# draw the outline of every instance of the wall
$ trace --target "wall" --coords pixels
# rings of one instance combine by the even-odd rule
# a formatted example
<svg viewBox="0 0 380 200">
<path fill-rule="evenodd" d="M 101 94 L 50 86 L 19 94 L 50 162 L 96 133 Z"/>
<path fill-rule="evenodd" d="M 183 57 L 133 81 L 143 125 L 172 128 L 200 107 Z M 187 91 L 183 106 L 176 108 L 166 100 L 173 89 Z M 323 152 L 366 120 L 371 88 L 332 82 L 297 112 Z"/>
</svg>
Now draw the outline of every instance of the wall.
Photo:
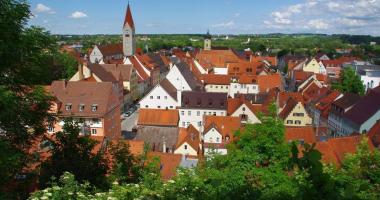
<svg viewBox="0 0 380 200">
<path fill-rule="evenodd" d="M 240 117 L 240 115 L 244 114 L 248 117 L 246 122 L 249 123 L 253 124 L 257 123 L 261 123 L 261 122 L 251 110 L 244 104 L 243 104 L 230 116 L 236 117 Z"/>
<path fill-rule="evenodd" d="M 100 51 L 97 46 L 95 46 L 90 55 L 90 62 L 92 63 L 96 63 L 96 61 L 100 62 L 103 58 L 103 56 L 101 52 Z"/>
<path fill-rule="evenodd" d="M 184 144 L 183 144 L 174 151 L 174 154 L 179 154 L 186 155 L 197 156 L 197 151 L 192 148 L 189 144 L 185 142 Z M 185 145 L 187 145 L 187 149 L 185 149 Z"/>
<path fill-rule="evenodd" d="M 214 112 L 216 116 L 226 116 L 226 110 L 222 110 L 200 109 L 181 109 L 183 108 L 179 109 L 180 119 L 178 126 L 181 127 L 187 128 L 188 125 L 191 124 L 199 131 L 202 131 L 204 127 L 203 126 L 203 117 L 206 115 L 214 115 Z M 191 112 L 189 116 L 189 111 Z"/>
<path fill-rule="evenodd" d="M 172 109 L 176 109 L 177 104 L 178 104 L 176 100 L 171 97 L 161 86 L 162 85 L 158 85 L 153 89 L 146 95 L 143 98 L 140 102 L 140 107 L 143 108 L 162 109 L 167 109 L 165 108 Z"/>
<path fill-rule="evenodd" d="M 228 93 L 229 91 L 229 85 L 219 85 L 209 84 L 205 86 L 205 88 L 206 92 L 221 93 Z"/>
<path fill-rule="evenodd" d="M 191 91 L 191 89 L 190 87 L 180 72 L 178 68 L 177 68 L 175 64 L 170 70 L 166 77 L 172 84 L 177 90 L 186 91 Z"/>
<path fill-rule="evenodd" d="M 298 102 L 298 103 L 289 114 L 284 121 L 285 125 L 288 126 L 305 126 L 310 125 L 312 124 L 312 120 L 309 116 L 304 107 L 302 104 L 303 103 Z M 304 116 L 294 116 L 294 113 L 303 113 Z M 288 123 L 288 120 L 290 120 L 294 123 Z M 299 121 L 300 123 L 301 124 L 297 124 L 294 122 Z"/>
<path fill-rule="evenodd" d="M 259 89 L 257 84 L 246 84 L 234 83 L 230 83 L 229 91 L 229 95 L 232 97 L 235 97 L 235 94 L 257 94 L 259 93 Z"/>
</svg>

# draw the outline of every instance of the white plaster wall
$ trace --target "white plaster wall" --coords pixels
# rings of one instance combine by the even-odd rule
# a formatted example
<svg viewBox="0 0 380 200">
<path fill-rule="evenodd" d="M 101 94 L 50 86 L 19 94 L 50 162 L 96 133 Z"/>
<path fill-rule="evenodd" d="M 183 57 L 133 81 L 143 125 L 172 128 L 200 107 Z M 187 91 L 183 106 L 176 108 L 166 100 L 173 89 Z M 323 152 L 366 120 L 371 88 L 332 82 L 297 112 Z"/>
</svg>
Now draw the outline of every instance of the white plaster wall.
<svg viewBox="0 0 380 200">
<path fill-rule="evenodd" d="M 198 109 L 179 109 L 180 120 L 178 126 L 181 127 L 187 128 L 189 126 L 188 125 L 192 124 L 198 131 L 202 131 L 204 127 L 203 126 L 203 119 L 205 115 L 214 115 L 214 112 L 216 116 L 226 116 L 226 110 L 218 110 Z M 201 124 L 201 126 L 199 126 L 199 121 Z M 189 112 L 190 110 L 190 114 Z"/>
<path fill-rule="evenodd" d="M 167 109 L 165 108 L 172 109 L 176 109 L 177 103 L 177 101 L 170 96 L 160 85 L 158 85 L 153 89 L 146 95 L 141 99 L 140 103 L 140 107 L 142 108 L 161 109 Z"/>
</svg>

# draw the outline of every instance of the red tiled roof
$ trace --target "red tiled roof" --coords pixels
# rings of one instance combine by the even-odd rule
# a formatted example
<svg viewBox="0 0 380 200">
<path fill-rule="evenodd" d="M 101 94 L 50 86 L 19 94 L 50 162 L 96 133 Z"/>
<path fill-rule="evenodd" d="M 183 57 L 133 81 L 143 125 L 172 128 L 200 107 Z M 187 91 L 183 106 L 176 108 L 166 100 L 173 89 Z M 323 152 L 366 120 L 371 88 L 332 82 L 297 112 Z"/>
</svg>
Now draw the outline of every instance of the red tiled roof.
<svg viewBox="0 0 380 200">
<path fill-rule="evenodd" d="M 327 141 L 319 142 L 316 143 L 316 149 L 320 151 L 322 154 L 322 161 L 335 164 L 339 167 L 347 154 L 352 153 L 350 154 L 356 153 L 357 147 L 357 146 L 360 142 L 362 137 L 362 135 L 354 135 L 356 136 L 352 136 L 337 138 L 332 138 Z M 374 147 L 371 141 L 372 140 L 368 140 L 368 144 L 370 148 L 370 149 L 374 149 Z"/>
<path fill-rule="evenodd" d="M 100 51 L 101 52 L 103 56 L 110 56 L 119 54 L 123 54 L 123 47 L 122 43 L 119 43 L 115 44 L 109 44 L 99 45 L 97 46 Z"/>
<path fill-rule="evenodd" d="M 316 107 L 320 112 L 321 116 L 327 119 L 328 118 L 329 110 L 330 112 L 332 102 L 341 94 L 339 91 L 334 90 L 334 91 L 331 92 L 326 96 L 322 98 L 317 102 Z"/>
<path fill-rule="evenodd" d="M 284 107 L 289 98 L 292 98 L 299 102 L 303 102 L 303 97 L 301 93 L 295 92 L 287 92 L 283 91 L 285 92 L 280 92 L 278 95 L 279 107 L 282 108 Z"/>
<path fill-rule="evenodd" d="M 240 98 L 229 98 L 227 101 L 227 114 L 230 115 L 234 113 L 241 105 L 245 104 L 252 112 L 256 114 L 262 110 L 262 105 L 254 105 L 250 102 L 243 97 L 245 96 L 240 96 Z"/>
<path fill-rule="evenodd" d="M 143 66 L 141 66 L 139 62 L 138 62 L 134 56 L 130 56 L 132 57 L 129 57 L 129 61 L 130 60 L 138 75 L 138 77 L 140 81 L 144 81 L 148 79 L 149 79 L 149 74 L 147 74 L 143 68 Z"/>
<path fill-rule="evenodd" d="M 180 164 L 182 157 L 182 155 L 178 154 L 165 153 L 157 152 L 148 152 L 148 154 L 147 156 L 149 161 L 152 161 L 154 157 L 155 158 L 159 158 L 160 162 L 159 165 L 161 177 L 164 180 L 169 180 L 176 175 L 176 170 Z"/>
<path fill-rule="evenodd" d="M 138 121 L 138 125 L 157 126 L 172 126 L 176 127 L 178 125 L 179 117 L 178 110 L 174 110 L 154 109 L 140 109 L 139 112 Z"/>
<path fill-rule="evenodd" d="M 117 91 L 113 89 L 113 83 L 109 82 L 81 82 L 83 81 L 76 82 L 58 81 L 54 81 L 51 86 L 51 94 L 57 99 L 59 107 L 58 108 L 61 115 L 68 116 L 93 117 L 102 117 L 116 106 L 120 104 L 119 100 L 121 95 L 117 89 Z M 97 108 L 96 111 L 92 111 L 92 106 L 96 104 Z M 82 104 L 84 107 L 83 111 L 78 110 Z M 66 110 L 66 105 L 70 105 L 71 109 Z"/>
<path fill-rule="evenodd" d="M 178 142 L 177 140 L 176 148 L 180 147 L 185 142 L 191 146 L 194 150 L 198 151 L 199 149 L 200 140 L 199 136 L 200 136 L 199 132 L 195 129 L 193 125 L 190 124 L 187 128 L 181 128 L 179 129 Z"/>
<path fill-rule="evenodd" d="M 289 98 L 285 105 L 285 106 L 281 112 L 279 113 L 279 117 L 282 119 L 284 119 L 288 117 L 288 116 L 294 108 L 298 103 L 299 102 L 292 98 Z"/>
<path fill-rule="evenodd" d="M 239 130 L 241 126 L 241 122 L 239 117 L 223 116 L 205 116 L 205 120 L 204 125 L 205 129 L 204 133 L 208 132 L 212 127 L 215 127 L 222 135 L 224 139 L 227 135 L 228 136 L 230 137 L 230 141 L 233 139 L 235 131 Z"/>
<path fill-rule="evenodd" d="M 213 49 L 214 50 L 205 50 L 198 52 L 196 56 L 195 57 L 202 66 L 207 68 L 208 67 L 213 67 L 217 66 L 218 67 L 226 67 L 228 63 L 236 63 L 242 61 L 242 60 L 239 56 L 235 54 L 235 52 L 230 49 L 217 50 Z"/>
<path fill-rule="evenodd" d="M 268 90 L 275 88 L 279 88 L 281 91 L 283 86 L 282 87 L 281 75 L 277 73 L 276 74 L 268 75 L 261 75 L 257 76 L 258 84 L 260 92 L 265 92 L 270 91 Z"/>
<path fill-rule="evenodd" d="M 227 64 L 228 70 L 228 74 L 231 75 L 256 75 L 256 67 L 253 63 L 242 61 L 241 62 L 235 63 L 231 63 Z"/>
<path fill-rule="evenodd" d="M 129 146 L 129 150 L 132 155 L 137 156 L 142 155 L 144 151 L 144 141 L 134 140 L 126 140 L 126 142 Z"/>
<path fill-rule="evenodd" d="M 127 24 L 132 28 L 134 29 L 135 28 L 134 25 L 132 14 L 131 12 L 129 2 L 128 5 L 124 21 L 123 26 L 124 28 L 126 25 Z"/>
<path fill-rule="evenodd" d="M 307 143 L 311 144 L 316 142 L 316 138 L 315 131 L 313 127 L 309 126 L 310 127 L 285 127 L 285 138 L 287 142 L 294 141 L 298 141 L 302 140 L 306 143 Z"/>
</svg>

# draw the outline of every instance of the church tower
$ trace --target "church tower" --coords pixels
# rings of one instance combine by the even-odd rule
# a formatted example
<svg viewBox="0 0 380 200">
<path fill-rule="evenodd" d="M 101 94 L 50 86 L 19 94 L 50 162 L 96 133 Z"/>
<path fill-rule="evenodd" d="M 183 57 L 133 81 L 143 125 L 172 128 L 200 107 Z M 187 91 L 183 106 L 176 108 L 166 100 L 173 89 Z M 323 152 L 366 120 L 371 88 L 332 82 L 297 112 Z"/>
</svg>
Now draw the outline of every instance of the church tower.
<svg viewBox="0 0 380 200">
<path fill-rule="evenodd" d="M 211 36 L 208 30 L 204 40 L 204 50 L 211 50 Z"/>
<path fill-rule="evenodd" d="M 131 11 L 129 3 L 127 9 L 123 26 L 123 50 L 124 56 L 131 56 L 135 54 L 136 47 L 135 34 L 135 28 Z"/>
</svg>

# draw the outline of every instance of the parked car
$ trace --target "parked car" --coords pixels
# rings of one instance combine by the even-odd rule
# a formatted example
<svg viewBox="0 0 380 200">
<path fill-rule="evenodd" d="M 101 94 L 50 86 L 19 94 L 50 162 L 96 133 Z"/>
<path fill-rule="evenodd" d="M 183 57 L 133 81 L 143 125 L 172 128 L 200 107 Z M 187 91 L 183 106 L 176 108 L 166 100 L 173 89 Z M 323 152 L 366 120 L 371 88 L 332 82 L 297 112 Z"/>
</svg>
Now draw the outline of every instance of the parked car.
<svg viewBox="0 0 380 200">
<path fill-rule="evenodd" d="M 129 109 L 125 114 L 124 112 L 124 117 L 128 117 L 131 116 L 132 113 Z"/>
</svg>

